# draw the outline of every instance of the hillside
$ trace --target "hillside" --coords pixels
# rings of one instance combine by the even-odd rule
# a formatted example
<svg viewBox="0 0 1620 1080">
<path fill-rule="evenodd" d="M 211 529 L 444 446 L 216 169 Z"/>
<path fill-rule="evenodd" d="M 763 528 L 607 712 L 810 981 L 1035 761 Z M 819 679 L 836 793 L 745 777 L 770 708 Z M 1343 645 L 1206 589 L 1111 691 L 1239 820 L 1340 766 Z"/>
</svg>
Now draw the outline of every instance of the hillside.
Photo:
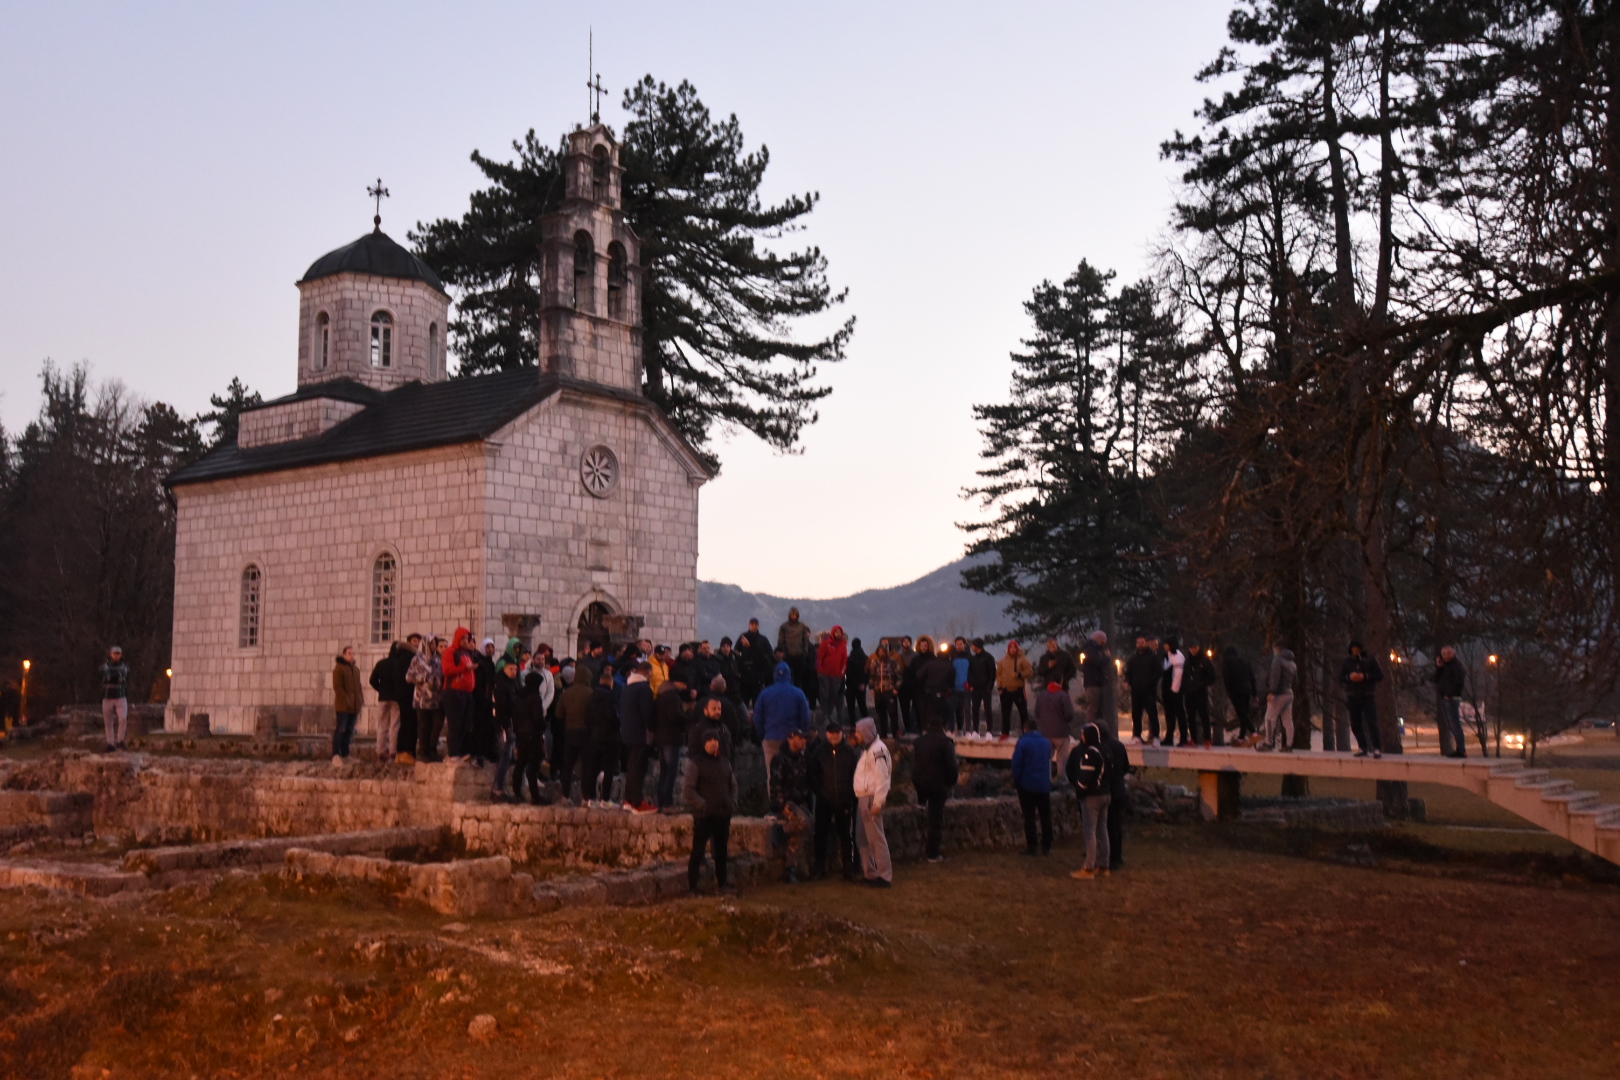
<svg viewBox="0 0 1620 1080">
<path fill-rule="evenodd" d="M 851 637 L 861 637 L 869 646 L 877 637 L 924 634 L 971 637 L 1005 632 L 1014 624 L 1002 613 L 1003 599 L 968 591 L 961 586 L 961 571 L 973 562 L 967 557 L 939 568 L 911 582 L 890 588 L 866 590 L 843 598 L 821 600 L 788 598 L 747 592 L 734 585 L 702 581 L 698 583 L 698 635 L 717 643 L 722 636 L 735 637 L 746 628 L 749 617 L 759 617 L 762 631 L 772 638 L 791 607 L 798 606 L 802 619 L 818 632 L 839 623 Z"/>
</svg>

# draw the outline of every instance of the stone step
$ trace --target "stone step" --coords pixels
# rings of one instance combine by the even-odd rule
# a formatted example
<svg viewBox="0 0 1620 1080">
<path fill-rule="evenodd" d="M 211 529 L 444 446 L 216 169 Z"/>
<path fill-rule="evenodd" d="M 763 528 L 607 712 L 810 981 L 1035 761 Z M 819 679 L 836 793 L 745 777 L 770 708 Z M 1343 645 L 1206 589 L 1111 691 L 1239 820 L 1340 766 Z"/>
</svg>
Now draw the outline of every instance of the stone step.
<svg viewBox="0 0 1620 1080">
<path fill-rule="evenodd" d="M 1515 785 L 1517 790 L 1537 793 L 1544 799 L 1550 796 L 1556 795 L 1574 790 L 1575 786 L 1572 780 L 1545 780 L 1530 783 L 1520 782 Z"/>
<path fill-rule="evenodd" d="M 1604 827 L 1605 823 L 1612 822 L 1620 823 L 1620 804 L 1608 803 L 1596 803 L 1577 808 L 1572 808 L 1569 813 L 1572 818 L 1590 818 L 1597 827 Z"/>
<path fill-rule="evenodd" d="M 1601 793 L 1596 791 L 1578 790 L 1543 796 L 1543 802 L 1564 804 L 1565 811 L 1571 812 L 1585 806 L 1595 804 L 1601 797 Z"/>
</svg>

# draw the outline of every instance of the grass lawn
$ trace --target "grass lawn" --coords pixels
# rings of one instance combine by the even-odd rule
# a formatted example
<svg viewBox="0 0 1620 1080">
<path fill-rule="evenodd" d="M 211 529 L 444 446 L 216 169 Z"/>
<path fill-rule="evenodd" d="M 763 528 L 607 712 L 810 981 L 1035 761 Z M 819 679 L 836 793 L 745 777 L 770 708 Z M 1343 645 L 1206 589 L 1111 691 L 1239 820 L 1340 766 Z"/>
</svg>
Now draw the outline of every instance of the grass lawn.
<svg viewBox="0 0 1620 1080">
<path fill-rule="evenodd" d="M 970 853 L 936 866 L 901 865 L 894 890 L 878 892 L 831 882 L 638 909 L 596 910 L 447 927 L 451 920 L 356 889 L 310 891 L 255 877 L 118 905 L 11 891 L 0 902 L 0 1075 L 24 1077 L 359 1076 L 416 1077 L 1132 1077 L 1598 1077 L 1619 1075 L 1620 888 L 1449 867 L 1446 874 L 1397 858 L 1360 868 L 1309 855 L 1346 842 L 1241 826 L 1135 828 L 1128 836 L 1128 872 L 1102 882 L 1072 882 L 1078 852 L 1064 845 L 1049 859 Z M 500 1026 L 488 1044 L 468 1036 L 470 1018 L 487 1012 Z"/>
</svg>

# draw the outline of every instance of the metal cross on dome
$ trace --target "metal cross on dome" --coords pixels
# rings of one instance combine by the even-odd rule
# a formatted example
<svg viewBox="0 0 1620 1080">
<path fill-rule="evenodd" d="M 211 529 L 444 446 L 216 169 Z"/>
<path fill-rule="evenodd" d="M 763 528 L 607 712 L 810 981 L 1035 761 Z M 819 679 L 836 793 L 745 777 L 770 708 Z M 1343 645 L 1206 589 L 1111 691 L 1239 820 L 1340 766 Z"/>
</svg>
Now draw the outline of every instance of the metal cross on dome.
<svg viewBox="0 0 1620 1080">
<path fill-rule="evenodd" d="M 375 199 L 374 228 L 380 231 L 380 203 L 382 198 L 390 197 L 390 193 L 383 185 L 379 176 L 374 186 L 369 186 L 366 190 L 368 195 Z"/>
</svg>

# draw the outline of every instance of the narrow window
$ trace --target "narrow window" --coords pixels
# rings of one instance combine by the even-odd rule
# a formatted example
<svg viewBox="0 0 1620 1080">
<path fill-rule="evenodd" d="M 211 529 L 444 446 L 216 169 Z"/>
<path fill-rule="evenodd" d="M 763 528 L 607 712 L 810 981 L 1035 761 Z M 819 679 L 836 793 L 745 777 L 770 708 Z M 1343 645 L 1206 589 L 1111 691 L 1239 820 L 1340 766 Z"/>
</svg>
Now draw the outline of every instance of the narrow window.
<svg viewBox="0 0 1620 1080">
<path fill-rule="evenodd" d="M 619 242 L 615 241 L 609 247 L 608 300 L 608 312 L 610 317 L 621 319 L 625 318 L 625 301 L 628 279 L 627 259 L 625 249 Z"/>
<path fill-rule="evenodd" d="M 438 374 L 440 354 L 439 330 L 436 323 L 431 323 L 428 330 L 428 354 L 427 363 L 428 371 L 432 374 Z"/>
<path fill-rule="evenodd" d="M 330 356 L 330 319 L 327 313 L 322 312 L 317 316 L 315 348 L 315 367 L 322 371 L 328 367 Z"/>
<path fill-rule="evenodd" d="M 391 360 L 392 318 L 386 311 L 378 311 L 373 316 L 371 322 L 370 357 L 371 366 L 377 368 L 391 368 Z"/>
<path fill-rule="evenodd" d="M 592 293 L 595 265 L 593 245 L 590 234 L 582 230 L 576 234 L 574 260 L 574 308 L 592 313 L 594 309 Z"/>
<path fill-rule="evenodd" d="M 371 612 L 371 634 L 370 639 L 372 644 L 389 644 L 393 639 L 396 621 L 397 575 L 396 563 L 392 555 L 385 553 L 378 557 L 373 566 Z"/>
<path fill-rule="evenodd" d="M 599 204 L 608 202 L 609 158 L 607 148 L 598 144 L 593 153 L 592 162 L 592 173 L 593 197 Z"/>
<path fill-rule="evenodd" d="M 260 640 L 261 616 L 261 573 L 257 565 L 249 564 L 242 572 L 240 582 L 239 613 L 239 647 L 244 648 L 258 647 Z"/>
</svg>

